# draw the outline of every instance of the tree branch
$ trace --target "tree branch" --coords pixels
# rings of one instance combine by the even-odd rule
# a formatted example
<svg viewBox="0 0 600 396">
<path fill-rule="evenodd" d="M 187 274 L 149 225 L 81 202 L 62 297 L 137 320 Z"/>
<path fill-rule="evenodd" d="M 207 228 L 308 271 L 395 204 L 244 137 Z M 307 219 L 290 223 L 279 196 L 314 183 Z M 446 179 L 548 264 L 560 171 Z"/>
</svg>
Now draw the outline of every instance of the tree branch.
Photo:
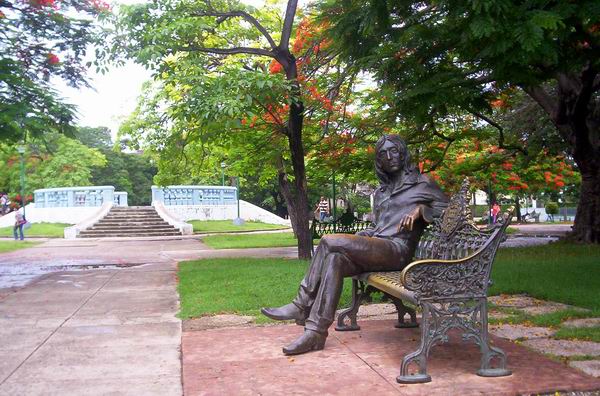
<svg viewBox="0 0 600 396">
<path fill-rule="evenodd" d="M 210 11 L 194 12 L 190 15 L 201 17 L 209 16 L 218 18 L 216 22 L 221 23 L 227 19 L 236 17 L 240 17 L 244 19 L 253 25 L 267 40 L 272 49 L 276 49 L 277 46 L 271 36 L 266 29 L 262 26 L 258 20 L 251 15 L 244 11 L 240 10 L 233 10 L 235 11 L 224 12 Z"/>
<path fill-rule="evenodd" d="M 282 33 L 280 41 L 279 48 L 284 49 L 288 49 L 289 45 L 289 41 L 291 36 L 295 14 L 296 13 L 298 0 L 288 0 L 288 4 L 287 4 Z"/>
<path fill-rule="evenodd" d="M 490 125 L 497 129 L 499 133 L 498 143 L 498 147 L 500 148 L 520 151 L 521 152 L 526 155 L 528 155 L 528 151 L 525 148 L 512 145 L 506 145 L 504 142 L 505 139 L 504 130 L 502 126 L 493 120 L 483 114 L 473 110 L 467 110 L 472 114 L 478 118 L 485 121 Z"/>
<path fill-rule="evenodd" d="M 265 49 L 248 47 L 239 47 L 229 48 L 225 49 L 221 48 L 201 47 L 193 45 L 189 45 L 183 47 L 175 48 L 175 50 L 191 52 L 200 52 L 216 54 L 222 55 L 245 54 L 250 54 L 255 55 L 266 56 L 274 58 L 274 54 L 270 51 Z"/>
<path fill-rule="evenodd" d="M 592 86 L 592 92 L 595 92 L 599 90 L 600 88 L 600 75 L 596 75 L 594 82 Z"/>
<path fill-rule="evenodd" d="M 533 87 L 521 87 L 528 95 L 542 107 L 553 121 L 556 121 L 556 117 L 558 108 L 558 105 L 554 99 L 540 86 L 535 86 Z"/>
</svg>

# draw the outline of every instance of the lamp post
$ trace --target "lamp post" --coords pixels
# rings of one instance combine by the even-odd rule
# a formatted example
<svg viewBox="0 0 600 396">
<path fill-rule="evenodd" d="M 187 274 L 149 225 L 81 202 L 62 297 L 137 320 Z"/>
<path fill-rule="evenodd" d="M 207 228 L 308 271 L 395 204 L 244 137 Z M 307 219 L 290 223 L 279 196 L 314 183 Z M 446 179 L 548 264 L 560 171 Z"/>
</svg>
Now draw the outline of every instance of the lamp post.
<svg viewBox="0 0 600 396">
<path fill-rule="evenodd" d="M 17 147 L 17 151 L 20 155 L 20 175 L 21 195 L 21 205 L 23 209 L 23 217 L 25 217 L 25 196 L 24 192 L 25 188 L 25 167 L 24 156 L 26 148 L 23 141 Z"/>
<path fill-rule="evenodd" d="M 243 219 L 240 216 L 240 201 L 239 197 L 240 189 L 240 180 L 239 176 L 237 177 L 236 178 L 236 190 L 237 210 L 237 217 L 233 220 L 233 224 L 237 226 L 241 226 L 245 223 Z"/>
<path fill-rule="evenodd" d="M 333 201 L 332 205 L 333 225 L 333 230 L 335 234 L 337 232 L 336 227 L 336 198 L 336 175 L 335 170 L 333 170 L 332 175 L 332 189 Z"/>
<path fill-rule="evenodd" d="M 221 162 L 220 167 L 221 165 L 222 175 L 222 186 L 225 186 L 225 176 L 224 171 L 227 165 L 225 162 Z"/>
</svg>

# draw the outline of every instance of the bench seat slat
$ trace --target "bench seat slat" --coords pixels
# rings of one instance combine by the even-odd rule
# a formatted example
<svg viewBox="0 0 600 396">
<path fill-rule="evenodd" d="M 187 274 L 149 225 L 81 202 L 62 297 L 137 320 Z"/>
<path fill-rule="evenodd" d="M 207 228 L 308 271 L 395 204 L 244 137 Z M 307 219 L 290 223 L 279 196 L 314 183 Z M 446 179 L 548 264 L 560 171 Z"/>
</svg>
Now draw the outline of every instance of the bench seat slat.
<svg viewBox="0 0 600 396">
<path fill-rule="evenodd" d="M 367 284 L 380 290 L 390 295 L 413 304 L 418 305 L 414 292 L 408 290 L 402 286 L 401 279 L 402 271 L 387 271 L 385 272 L 379 272 L 369 273 L 369 274 L 366 280 Z"/>
</svg>

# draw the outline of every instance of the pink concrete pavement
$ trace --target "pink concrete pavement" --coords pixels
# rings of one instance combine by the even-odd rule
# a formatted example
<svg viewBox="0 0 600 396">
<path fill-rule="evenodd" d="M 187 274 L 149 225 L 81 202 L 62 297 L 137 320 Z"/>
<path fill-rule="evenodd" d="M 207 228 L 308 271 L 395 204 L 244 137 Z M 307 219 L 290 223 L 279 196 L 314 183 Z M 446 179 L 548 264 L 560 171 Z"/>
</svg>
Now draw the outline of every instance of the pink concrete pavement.
<svg viewBox="0 0 600 396">
<path fill-rule="evenodd" d="M 403 356 L 417 348 L 420 329 L 395 329 L 391 320 L 374 320 L 361 322 L 362 330 L 357 332 L 339 332 L 331 331 L 324 350 L 293 357 L 285 357 L 280 349 L 301 334 L 303 328 L 292 325 L 216 329 L 182 333 L 184 395 L 188 396 L 199 395 L 319 395 L 347 394 L 358 395 L 496 395 L 540 394 L 558 391 L 584 391 L 600 389 L 600 381 L 506 340 L 494 338 L 494 342 L 508 353 L 512 377 L 484 378 L 476 375 L 480 354 L 475 344 L 461 342 L 458 336 L 452 337 L 450 343 L 434 347 L 429 362 L 429 372 L 433 379 L 432 383 L 412 385 L 398 384 L 395 380 Z"/>
</svg>

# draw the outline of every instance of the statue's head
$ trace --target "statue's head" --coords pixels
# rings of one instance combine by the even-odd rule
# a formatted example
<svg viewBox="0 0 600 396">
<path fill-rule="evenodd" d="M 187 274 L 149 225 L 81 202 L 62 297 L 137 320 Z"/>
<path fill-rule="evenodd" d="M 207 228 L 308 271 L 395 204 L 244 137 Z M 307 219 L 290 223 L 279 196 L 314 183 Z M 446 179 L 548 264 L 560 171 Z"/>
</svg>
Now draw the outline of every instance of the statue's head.
<svg viewBox="0 0 600 396">
<path fill-rule="evenodd" d="M 376 173 L 382 185 L 385 186 L 390 183 L 393 178 L 403 174 L 407 175 L 416 170 L 411 163 L 410 154 L 404 141 L 397 135 L 384 135 L 377 141 L 375 149 L 376 158 L 375 163 Z"/>
</svg>

